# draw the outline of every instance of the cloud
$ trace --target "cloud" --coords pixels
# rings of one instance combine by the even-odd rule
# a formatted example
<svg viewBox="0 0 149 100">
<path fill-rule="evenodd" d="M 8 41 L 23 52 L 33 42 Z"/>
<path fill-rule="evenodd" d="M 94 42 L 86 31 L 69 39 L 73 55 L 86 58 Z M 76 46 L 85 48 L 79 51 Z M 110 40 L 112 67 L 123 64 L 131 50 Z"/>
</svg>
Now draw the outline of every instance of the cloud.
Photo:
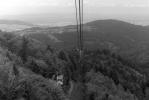
<svg viewBox="0 0 149 100">
<path fill-rule="evenodd" d="M 119 6 L 124 7 L 149 7 L 149 0 L 85 0 L 85 2 L 88 6 L 92 6 L 93 8 L 93 6 L 100 7 L 115 7 Z"/>
<path fill-rule="evenodd" d="M 74 0 L 0 0 L 0 15 L 17 14 L 37 13 L 52 12 L 58 13 L 63 12 L 61 13 L 68 12 L 73 12 L 74 10 Z M 149 0 L 84 0 L 84 6 L 86 10 L 86 12 L 88 11 L 92 11 L 97 12 L 97 9 L 100 9 L 100 7 L 108 8 L 114 8 L 119 9 L 115 11 L 118 13 L 125 10 L 121 9 L 122 7 L 129 8 L 136 8 L 136 7 L 141 8 L 149 8 Z M 107 13 L 105 12 L 109 10 L 106 9 L 106 11 L 101 11 Z M 140 12 L 145 12 L 142 10 L 140 10 Z M 128 11 L 124 11 L 127 12 L 129 12 L 129 10 L 128 8 Z M 112 11 L 113 13 L 115 10 Z M 111 9 L 110 11 L 111 13 Z"/>
</svg>

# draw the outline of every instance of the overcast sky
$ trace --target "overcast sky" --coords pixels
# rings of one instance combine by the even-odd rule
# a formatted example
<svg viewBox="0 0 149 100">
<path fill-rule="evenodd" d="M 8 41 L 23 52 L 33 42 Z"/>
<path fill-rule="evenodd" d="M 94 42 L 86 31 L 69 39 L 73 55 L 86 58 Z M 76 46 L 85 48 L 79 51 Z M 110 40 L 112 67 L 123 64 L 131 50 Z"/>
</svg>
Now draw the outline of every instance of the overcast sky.
<svg viewBox="0 0 149 100">
<path fill-rule="evenodd" d="M 68 16 L 73 18 L 74 14 L 75 14 L 74 5 L 74 0 L 0 0 L 0 19 L 9 18 L 15 19 L 15 17 L 19 19 L 19 20 L 22 19 L 33 19 L 34 16 L 32 15 L 44 14 L 40 17 L 42 18 L 47 18 L 43 16 L 53 17 L 58 16 L 65 17 L 67 18 Z M 84 11 L 86 19 L 90 19 L 107 18 L 115 18 L 120 19 L 118 18 L 125 19 L 139 19 L 141 20 L 146 19 L 144 20 L 148 19 L 149 15 L 149 0 L 84 0 L 84 7 L 85 5 Z M 58 17 L 60 21 L 62 19 Z M 19 18 L 19 16 L 24 16 Z M 36 15 L 36 17 L 34 20 L 38 17 Z M 38 16 L 39 19 L 40 16 Z"/>
</svg>

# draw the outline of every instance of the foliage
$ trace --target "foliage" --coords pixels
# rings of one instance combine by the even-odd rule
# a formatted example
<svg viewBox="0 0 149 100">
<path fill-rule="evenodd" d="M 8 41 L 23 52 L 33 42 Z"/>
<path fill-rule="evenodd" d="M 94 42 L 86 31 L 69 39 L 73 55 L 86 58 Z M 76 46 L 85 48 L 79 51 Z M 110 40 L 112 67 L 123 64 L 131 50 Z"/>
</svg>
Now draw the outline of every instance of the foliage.
<svg viewBox="0 0 149 100">
<path fill-rule="evenodd" d="M 131 94 L 128 90 L 127 93 L 120 84 L 116 86 L 114 83 L 115 82 L 111 79 L 110 79 L 99 72 L 97 72 L 97 73 L 92 70 L 93 71 L 88 72 L 87 75 L 87 81 L 88 79 L 87 86 L 88 94 L 88 98 L 90 98 L 90 100 L 136 100 L 138 99 L 134 96 L 136 95 Z"/>
<path fill-rule="evenodd" d="M 78 82 L 76 81 L 82 82 L 82 81 L 86 83 L 86 77 L 85 79 L 86 73 L 90 72 L 90 70 L 94 70 L 96 74 L 97 73 L 99 72 L 101 73 L 105 76 L 106 76 L 112 79 L 114 83 L 114 84 L 119 85 L 119 84 L 123 87 L 125 92 L 130 91 L 130 94 L 134 94 L 140 99 L 144 98 L 145 94 L 145 88 L 147 87 L 146 82 L 146 78 L 144 75 L 140 74 L 138 70 L 133 69 L 133 64 L 132 62 L 132 66 L 130 62 L 128 63 L 124 63 L 125 59 L 124 61 L 123 58 L 118 55 L 112 53 L 108 50 L 98 50 L 90 51 L 86 50 L 84 53 L 83 57 L 84 58 L 79 61 L 79 57 L 77 51 L 73 50 L 72 52 L 68 52 L 68 55 L 64 53 L 61 54 L 60 58 L 61 58 L 67 62 L 64 73 L 66 81 L 69 82 L 68 80 L 72 80 Z M 82 77 L 83 75 L 83 79 Z"/>
<path fill-rule="evenodd" d="M 105 99 L 120 100 L 135 100 L 144 98 L 147 80 L 145 75 L 141 74 L 136 68 L 136 64 L 135 64 L 112 52 L 108 50 L 102 49 L 104 50 L 85 50 L 82 58 L 81 59 L 77 50 L 68 50 L 70 51 L 57 50 L 48 45 L 42 43 L 31 38 L 27 37 L 18 37 L 7 34 L 1 36 L 0 41 L 2 46 L 0 49 L 0 63 L 2 64 L 2 68 L 0 65 L 0 71 L 2 71 L 0 77 L 3 81 L 0 81 L 0 93 L 1 91 L 0 99 L 11 100 L 18 98 L 25 98 L 28 100 L 65 100 L 67 99 L 65 95 L 67 94 L 70 88 L 70 82 L 72 81 L 77 84 L 80 83 L 79 87 L 83 87 L 80 90 L 83 94 L 84 97 L 90 100 L 100 100 Z M 58 74 L 56 73 L 64 75 L 64 85 L 61 87 L 56 84 L 55 80 L 52 80 L 53 75 L 54 76 Z M 76 92 L 80 93 L 79 91 Z"/>
</svg>

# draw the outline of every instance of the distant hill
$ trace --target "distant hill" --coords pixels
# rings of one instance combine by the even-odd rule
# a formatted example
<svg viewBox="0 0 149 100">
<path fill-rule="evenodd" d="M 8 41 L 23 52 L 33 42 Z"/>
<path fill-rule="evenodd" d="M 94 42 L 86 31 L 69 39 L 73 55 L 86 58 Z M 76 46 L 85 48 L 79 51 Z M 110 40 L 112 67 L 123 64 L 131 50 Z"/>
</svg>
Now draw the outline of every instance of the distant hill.
<svg viewBox="0 0 149 100">
<path fill-rule="evenodd" d="M 14 20 L 2 20 L 1 18 L 0 23 L 1 24 L 6 24 L 11 25 L 15 24 L 20 25 L 33 26 L 34 26 L 34 24 L 22 21 Z"/>
<path fill-rule="evenodd" d="M 2 20 L 1 18 L 0 23 L 0 29 L 4 31 L 13 31 L 22 30 L 28 28 L 29 28 L 37 26 L 31 23 L 21 21 L 15 20 Z"/>
<path fill-rule="evenodd" d="M 98 20 L 84 24 L 84 42 L 85 48 L 91 49 L 102 48 L 107 48 L 114 52 L 116 52 L 126 56 L 133 59 L 145 63 L 143 62 L 148 62 L 149 56 L 149 30 L 144 26 L 131 24 L 127 22 L 117 20 L 113 20 L 109 19 L 110 20 Z M 77 46 L 77 39 L 76 26 L 74 25 L 70 25 L 68 26 L 60 27 L 40 28 L 42 27 L 30 28 L 15 32 L 18 34 L 27 34 L 31 37 L 38 40 L 43 42 L 54 46 L 58 48 L 72 48 Z"/>
</svg>

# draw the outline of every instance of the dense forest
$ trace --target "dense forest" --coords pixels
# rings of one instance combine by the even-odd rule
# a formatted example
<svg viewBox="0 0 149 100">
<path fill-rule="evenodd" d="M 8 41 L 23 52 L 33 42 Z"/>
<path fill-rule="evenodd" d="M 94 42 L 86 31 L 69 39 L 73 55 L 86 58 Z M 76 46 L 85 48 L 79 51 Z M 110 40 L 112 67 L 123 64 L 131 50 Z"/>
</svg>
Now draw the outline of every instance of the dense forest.
<svg viewBox="0 0 149 100">
<path fill-rule="evenodd" d="M 78 50 L 74 48 L 75 49 L 69 50 L 57 49 L 49 45 L 45 44 L 30 37 L 24 36 L 20 36 L 13 34 L 1 31 L 0 34 L 0 79 L 0 100 L 147 100 L 148 96 L 147 92 L 149 84 L 148 78 L 148 74 L 144 72 L 141 68 L 141 64 L 128 60 L 120 55 L 116 54 L 109 50 L 105 49 L 91 50 L 85 49 L 83 53 L 83 57 L 81 59 L 78 54 Z M 62 77 L 59 81 L 58 77 Z"/>
</svg>

